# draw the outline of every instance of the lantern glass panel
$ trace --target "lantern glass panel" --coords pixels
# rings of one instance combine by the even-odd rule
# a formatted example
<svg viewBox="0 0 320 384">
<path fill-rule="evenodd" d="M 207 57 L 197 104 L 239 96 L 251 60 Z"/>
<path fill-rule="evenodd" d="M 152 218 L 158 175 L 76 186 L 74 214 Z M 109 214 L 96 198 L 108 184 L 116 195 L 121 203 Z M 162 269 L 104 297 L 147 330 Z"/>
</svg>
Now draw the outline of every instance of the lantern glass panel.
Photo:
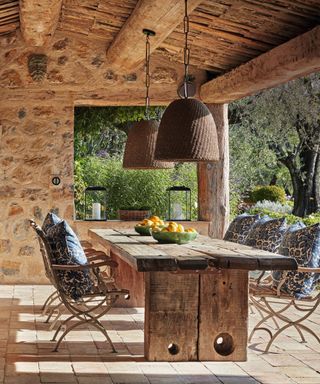
<svg viewBox="0 0 320 384">
<path fill-rule="evenodd" d="M 107 191 L 105 187 L 94 186 L 86 187 L 85 194 L 85 220 L 99 221 L 103 221 L 107 220 L 107 206 L 106 202 L 107 198 Z"/>
<path fill-rule="evenodd" d="M 191 221 L 191 189 L 183 186 L 174 186 L 167 189 L 168 197 L 168 220 L 181 221 Z"/>
</svg>

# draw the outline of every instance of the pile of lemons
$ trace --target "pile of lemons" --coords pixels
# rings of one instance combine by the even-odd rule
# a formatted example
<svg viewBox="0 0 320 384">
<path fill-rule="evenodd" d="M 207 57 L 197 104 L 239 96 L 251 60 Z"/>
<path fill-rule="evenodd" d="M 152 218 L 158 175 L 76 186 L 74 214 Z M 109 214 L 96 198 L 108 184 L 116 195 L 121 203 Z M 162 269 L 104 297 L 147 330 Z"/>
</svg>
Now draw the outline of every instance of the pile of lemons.
<svg viewBox="0 0 320 384">
<path fill-rule="evenodd" d="M 144 220 L 137 224 L 138 228 L 139 226 L 148 227 L 152 227 L 150 228 L 162 226 L 166 225 L 163 220 L 162 220 L 157 216 L 152 216 L 149 218 Z"/>
<path fill-rule="evenodd" d="M 197 233 L 196 229 L 192 228 L 189 228 L 185 229 L 183 225 L 172 221 L 168 222 L 165 222 L 162 220 L 157 216 L 152 216 L 149 218 L 144 220 L 137 224 L 137 226 L 148 227 L 152 229 L 152 231 L 157 232 L 176 232 L 180 233 L 189 232 L 193 232 Z"/>
<path fill-rule="evenodd" d="M 183 225 L 175 222 L 170 221 L 168 224 L 168 225 L 161 229 L 160 228 L 156 229 L 155 227 L 154 231 L 169 232 L 176 232 L 180 233 L 189 232 L 197 232 L 196 229 L 193 228 L 189 228 L 185 229 Z"/>
</svg>

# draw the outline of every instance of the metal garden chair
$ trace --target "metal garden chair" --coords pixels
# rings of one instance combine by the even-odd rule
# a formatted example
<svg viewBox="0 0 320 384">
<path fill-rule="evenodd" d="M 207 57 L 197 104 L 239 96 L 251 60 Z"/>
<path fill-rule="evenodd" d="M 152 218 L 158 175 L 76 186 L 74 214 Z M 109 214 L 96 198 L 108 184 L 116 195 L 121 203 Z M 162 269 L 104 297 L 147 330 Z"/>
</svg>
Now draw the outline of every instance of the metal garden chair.
<svg viewBox="0 0 320 384">
<path fill-rule="evenodd" d="M 101 256 L 105 256 L 104 252 L 93 250 L 95 249 L 88 250 L 89 259 L 87 265 L 64 265 L 52 264 L 53 257 L 51 245 L 42 229 L 34 221 L 30 220 L 30 224 L 37 234 L 40 246 L 40 250 L 45 264 L 46 273 L 56 290 L 56 294 L 62 306 L 62 303 L 69 313 L 68 317 L 62 321 L 55 332 L 52 341 L 55 341 L 61 331 L 62 333 L 56 343 L 54 351 L 57 351 L 64 337 L 72 330 L 84 324 L 91 325 L 98 329 L 104 335 L 111 346 L 113 352 L 117 352 L 108 334 L 100 320 L 112 307 L 118 298 L 122 296 L 127 299 L 129 298 L 129 291 L 125 289 L 120 289 L 115 286 L 113 276 L 117 263 L 111 259 Z M 92 287 L 90 292 L 86 294 L 78 300 L 75 300 L 66 294 L 61 284 L 61 271 L 67 272 L 78 271 L 89 271 L 92 282 Z M 100 268 L 109 268 L 111 271 L 110 275 L 103 272 Z"/>
<path fill-rule="evenodd" d="M 264 352 L 268 352 L 272 344 L 281 333 L 290 327 L 294 327 L 298 333 L 302 342 L 306 342 L 303 332 L 307 332 L 316 338 L 320 344 L 320 337 L 306 324 L 306 320 L 315 312 L 320 302 L 320 292 L 315 289 L 311 295 L 306 297 L 298 299 L 293 295 L 280 291 L 286 280 L 286 276 L 288 272 L 283 272 L 281 279 L 276 289 L 273 285 L 273 281 L 269 278 L 263 279 L 259 279 L 250 282 L 249 294 L 251 302 L 262 318 L 253 329 L 249 337 L 250 342 L 255 332 L 259 330 L 265 330 L 270 336 L 270 340 L 265 348 Z M 298 267 L 296 273 L 320 273 L 320 268 Z M 266 323 L 270 320 L 274 322 L 276 330 L 273 333 Z M 294 308 L 294 318 L 290 317 L 290 313 L 287 313 Z"/>
</svg>

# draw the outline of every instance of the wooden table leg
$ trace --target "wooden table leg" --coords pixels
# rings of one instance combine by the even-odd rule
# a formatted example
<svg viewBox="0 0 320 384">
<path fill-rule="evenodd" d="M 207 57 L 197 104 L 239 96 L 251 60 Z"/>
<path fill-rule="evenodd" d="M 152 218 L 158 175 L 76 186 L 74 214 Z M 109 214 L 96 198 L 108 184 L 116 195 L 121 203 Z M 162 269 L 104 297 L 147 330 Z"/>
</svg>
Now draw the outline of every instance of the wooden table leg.
<svg viewBox="0 0 320 384">
<path fill-rule="evenodd" d="M 246 361 L 247 357 L 248 316 L 248 272 L 239 270 L 219 270 L 212 274 L 204 274 L 200 276 L 200 306 L 199 339 L 199 360 L 228 361 Z"/>
<path fill-rule="evenodd" d="M 198 341 L 198 316 L 199 294 L 199 274 L 176 274 L 168 272 L 150 272 L 145 274 L 145 292 L 146 296 L 145 315 L 145 356 L 148 361 L 179 361 L 198 360 L 198 355 L 197 349 Z"/>
<path fill-rule="evenodd" d="M 117 285 L 122 288 L 128 289 L 130 292 L 130 299 L 126 300 L 123 298 L 119 298 L 114 307 L 131 307 L 129 308 L 138 307 L 144 307 L 145 303 L 145 294 L 144 273 L 138 272 L 114 253 L 111 250 L 110 254 L 111 258 L 118 263 L 118 267 L 116 271 L 115 280 Z"/>
</svg>

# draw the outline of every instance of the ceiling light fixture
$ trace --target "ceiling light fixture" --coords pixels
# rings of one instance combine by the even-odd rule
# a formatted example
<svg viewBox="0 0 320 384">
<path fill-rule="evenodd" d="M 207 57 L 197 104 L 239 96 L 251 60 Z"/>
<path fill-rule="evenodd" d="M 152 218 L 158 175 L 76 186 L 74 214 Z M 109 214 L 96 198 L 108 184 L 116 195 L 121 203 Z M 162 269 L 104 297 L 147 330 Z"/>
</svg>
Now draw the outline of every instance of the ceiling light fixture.
<svg viewBox="0 0 320 384">
<path fill-rule="evenodd" d="M 155 147 L 158 133 L 159 123 L 157 120 L 150 119 L 149 106 L 150 108 L 150 98 L 149 94 L 150 82 L 150 46 L 149 37 L 155 35 L 155 32 L 147 29 L 143 29 L 143 32 L 146 36 L 146 73 L 145 82 L 146 88 L 145 107 L 146 105 L 145 114 L 145 119 L 137 122 L 133 124 L 129 131 L 124 154 L 123 167 L 126 169 L 160 169 L 173 168 L 174 164 L 170 162 L 159 161 L 154 159 Z"/>
<path fill-rule="evenodd" d="M 204 161 L 209 162 L 219 160 L 219 152 L 216 126 L 212 115 L 207 106 L 200 101 L 195 99 L 188 98 L 188 89 L 190 50 L 188 45 L 189 23 L 189 19 L 187 9 L 187 0 L 185 0 L 184 33 L 185 37 L 184 58 L 184 98 L 172 101 L 166 109 L 161 120 L 158 133 L 155 154 L 155 159 L 162 161 L 193 162 L 200 162 Z"/>
</svg>

